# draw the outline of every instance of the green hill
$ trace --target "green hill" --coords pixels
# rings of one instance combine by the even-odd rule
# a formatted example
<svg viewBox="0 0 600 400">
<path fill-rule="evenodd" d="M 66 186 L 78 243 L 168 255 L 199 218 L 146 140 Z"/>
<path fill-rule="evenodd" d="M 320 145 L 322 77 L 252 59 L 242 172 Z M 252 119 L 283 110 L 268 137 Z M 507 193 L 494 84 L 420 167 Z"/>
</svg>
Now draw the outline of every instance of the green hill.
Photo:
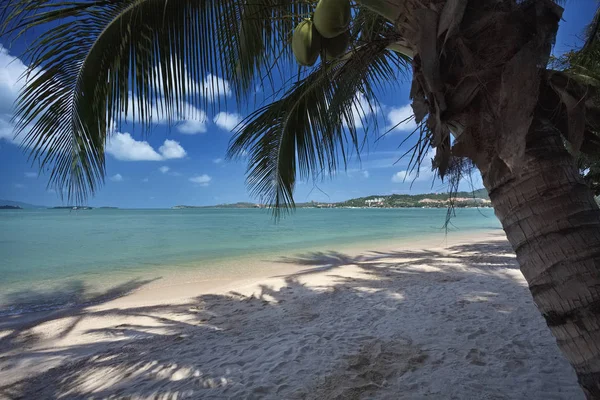
<svg viewBox="0 0 600 400">
<path fill-rule="evenodd" d="M 459 192 L 453 195 L 451 204 L 451 197 L 449 193 L 434 193 L 410 195 L 406 194 L 380 195 L 375 195 L 347 200 L 347 201 L 335 204 L 335 207 L 370 207 L 389 208 L 412 207 L 447 207 L 452 204 L 457 207 L 482 206 L 489 206 L 489 197 L 485 189 L 480 189 L 473 192 Z"/>
<path fill-rule="evenodd" d="M 449 195 L 446 191 L 445 193 L 437 193 L 406 195 L 397 194 L 389 195 L 373 195 L 366 197 L 356 198 L 341 202 L 335 203 L 311 202 L 295 204 L 297 208 L 337 208 L 360 207 L 392 208 L 413 207 L 446 208 L 451 204 Z M 489 197 L 485 189 L 479 189 L 472 192 L 458 192 L 452 198 L 454 207 L 486 207 L 490 206 Z M 254 203 L 242 202 L 230 204 L 223 204 L 211 206 L 195 206 L 179 205 L 171 208 L 175 209 L 216 208 L 263 208 L 264 205 Z"/>
<path fill-rule="evenodd" d="M 465 193 L 472 194 L 474 197 L 479 198 L 488 199 L 489 201 L 489 196 L 487 191 L 485 188 L 481 188 L 481 189 L 476 190 L 471 193 L 469 192 L 462 192 L 460 193 Z"/>
</svg>

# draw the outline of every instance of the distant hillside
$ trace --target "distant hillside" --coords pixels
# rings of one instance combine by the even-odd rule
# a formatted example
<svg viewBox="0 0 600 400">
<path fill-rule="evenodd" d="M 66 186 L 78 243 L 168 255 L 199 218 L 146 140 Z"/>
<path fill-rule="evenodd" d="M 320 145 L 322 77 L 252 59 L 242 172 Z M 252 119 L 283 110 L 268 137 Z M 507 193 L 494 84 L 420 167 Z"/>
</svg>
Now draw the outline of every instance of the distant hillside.
<svg viewBox="0 0 600 400">
<path fill-rule="evenodd" d="M 35 205 L 27 203 L 15 201 L 0 199 L 0 206 L 16 206 L 25 209 L 40 209 L 49 208 L 45 206 Z"/>
<path fill-rule="evenodd" d="M 462 193 L 472 194 L 473 197 L 487 199 L 489 200 L 489 196 L 487 191 L 485 188 L 481 188 L 472 192 L 459 192 Z"/>
<path fill-rule="evenodd" d="M 403 195 L 398 194 L 390 195 L 375 195 L 347 200 L 342 202 L 334 203 L 311 202 L 305 203 L 297 203 L 296 208 L 362 208 L 366 207 L 373 208 L 391 208 L 414 207 L 437 208 L 448 207 L 450 204 L 450 195 L 447 193 L 431 193 L 427 194 Z M 488 194 L 485 189 L 479 189 L 472 192 L 458 192 L 453 197 L 453 205 L 456 207 L 484 207 L 491 206 Z M 241 202 L 230 204 L 223 204 L 211 206 L 192 206 L 182 205 L 174 206 L 173 209 L 219 208 L 264 208 L 265 205 L 255 203 Z"/>
<path fill-rule="evenodd" d="M 451 203 L 451 199 L 449 193 L 446 192 L 442 193 L 435 193 L 408 195 L 401 194 L 385 195 L 374 195 L 366 197 L 351 199 L 340 203 L 336 203 L 334 207 L 369 207 L 390 208 L 413 207 L 448 207 Z M 460 207 L 479 206 L 490 206 L 489 197 L 485 189 L 480 189 L 473 192 L 459 192 L 454 195 L 452 199 L 454 206 Z"/>
</svg>

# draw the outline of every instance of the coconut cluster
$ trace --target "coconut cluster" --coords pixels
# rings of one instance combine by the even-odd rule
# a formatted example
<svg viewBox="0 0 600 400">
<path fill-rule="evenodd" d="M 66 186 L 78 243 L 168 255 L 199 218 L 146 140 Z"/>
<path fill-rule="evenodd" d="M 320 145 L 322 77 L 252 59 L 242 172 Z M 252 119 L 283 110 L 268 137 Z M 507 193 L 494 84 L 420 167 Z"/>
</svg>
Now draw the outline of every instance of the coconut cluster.
<svg viewBox="0 0 600 400">
<path fill-rule="evenodd" d="M 307 19 L 299 23 L 294 31 L 292 41 L 292 49 L 298 63 L 304 66 L 310 66 L 314 65 L 320 54 L 327 61 L 337 58 L 344 54 L 350 43 L 350 33 L 348 30 L 351 18 L 351 9 L 349 0 L 320 0 L 314 12 L 312 19 Z"/>
</svg>

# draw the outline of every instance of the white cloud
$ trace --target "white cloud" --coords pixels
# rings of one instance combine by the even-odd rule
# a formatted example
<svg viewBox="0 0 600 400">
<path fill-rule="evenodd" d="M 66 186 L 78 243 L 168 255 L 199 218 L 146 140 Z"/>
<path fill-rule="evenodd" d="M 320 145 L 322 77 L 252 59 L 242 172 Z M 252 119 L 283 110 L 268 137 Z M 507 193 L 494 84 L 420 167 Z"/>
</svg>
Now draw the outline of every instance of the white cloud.
<svg viewBox="0 0 600 400">
<path fill-rule="evenodd" d="M 407 170 L 402 170 L 392 175 L 391 181 L 395 183 L 399 183 L 410 182 L 414 179 L 411 179 L 411 173 Z"/>
<path fill-rule="evenodd" d="M 26 178 L 36 178 L 38 177 L 38 173 L 34 172 L 25 172 L 25 174 L 24 174 Z"/>
<path fill-rule="evenodd" d="M 166 124 L 171 123 L 175 125 L 178 132 L 188 135 L 193 135 L 206 132 L 208 120 L 206 112 L 203 111 L 186 102 L 182 105 L 181 109 L 178 113 L 174 112 L 170 120 L 168 114 L 161 105 L 154 104 L 146 112 L 146 117 L 150 119 L 152 123 L 159 124 Z M 130 122 L 136 122 L 140 120 L 138 107 L 141 100 L 129 93 L 128 106 L 128 112 L 125 119 Z"/>
<path fill-rule="evenodd" d="M 369 178 L 370 176 L 369 171 L 365 171 L 367 170 L 363 171 L 362 172 L 362 173 L 364 177 L 365 178 Z"/>
<path fill-rule="evenodd" d="M 14 126 L 10 121 L 10 116 L 6 114 L 6 118 L 3 118 L 2 114 L 0 114 L 0 140 L 4 139 L 10 142 L 16 142 L 14 135 Z"/>
<path fill-rule="evenodd" d="M 140 118 L 140 112 L 139 108 L 142 101 L 135 96 L 129 91 L 127 103 L 127 114 L 125 115 L 125 119 L 130 122 L 134 121 L 138 121 Z M 167 116 L 162 108 L 155 105 L 152 105 L 149 110 L 144 109 L 145 117 L 149 119 L 155 123 L 165 123 L 168 121 Z"/>
<path fill-rule="evenodd" d="M 19 93 L 25 82 L 24 74 L 27 70 L 26 66 L 19 58 L 11 56 L 6 48 L 0 44 L 0 138 L 15 144 L 19 144 L 21 140 L 17 140 L 14 135 L 14 125 L 11 121 L 15 102 Z"/>
<path fill-rule="evenodd" d="M 209 74 L 204 80 L 200 86 L 200 91 L 203 96 L 210 99 L 217 97 L 222 97 L 229 96 L 232 94 L 230 85 L 228 81 L 212 74 Z"/>
<path fill-rule="evenodd" d="M 0 43 L 0 140 L 4 139 L 17 144 L 18 142 L 14 137 L 14 125 L 10 122 L 13 111 L 13 105 L 26 80 L 22 78 L 27 68 L 19 58 L 11 56 L 6 49 Z M 178 115 L 174 115 L 171 122 L 177 125 L 177 130 L 184 134 L 194 134 L 206 132 L 208 119 L 205 112 L 194 107 L 188 103 L 184 103 L 182 111 Z M 201 91 L 204 95 L 213 94 L 220 96 L 227 96 L 231 94 L 231 89 L 228 81 L 211 74 L 200 84 L 195 83 L 188 74 L 185 79 L 189 94 Z M 148 146 L 144 148 L 137 144 L 134 150 L 133 160 L 128 156 L 120 153 L 126 160 L 137 161 L 140 157 L 144 160 L 159 160 L 162 156 Z M 161 107 L 153 105 L 148 112 L 153 123 L 164 124 L 169 122 L 166 114 Z M 129 93 L 128 106 L 128 114 L 125 119 L 130 122 L 134 120 L 132 111 L 137 111 L 136 105 L 139 100 L 131 93 Z"/>
<path fill-rule="evenodd" d="M 191 103 L 186 102 L 181 105 L 179 112 L 174 110 L 170 116 L 173 123 L 178 123 L 188 121 L 207 122 L 207 116 L 205 112 L 193 106 Z M 164 124 L 169 123 L 169 114 L 162 104 L 158 104 L 152 103 L 149 109 L 145 110 L 145 118 L 149 118 L 153 123 Z M 129 92 L 128 95 L 128 111 L 125 119 L 130 122 L 140 120 L 139 110 L 140 104 L 143 100 Z"/>
<path fill-rule="evenodd" d="M 159 169 L 160 172 L 164 174 L 168 172 L 171 169 L 167 166 L 161 166 Z"/>
<path fill-rule="evenodd" d="M 138 141 L 131 137 L 130 133 L 120 133 L 118 132 L 111 135 L 106 146 L 106 152 L 110 154 L 118 160 L 125 161 L 160 161 L 170 159 L 182 158 L 186 156 L 186 152 L 180 144 L 173 140 L 165 140 L 162 146 L 157 151 L 146 141 Z"/>
<path fill-rule="evenodd" d="M 173 140 L 166 139 L 161 147 L 159 147 L 159 151 L 164 159 L 179 159 L 184 157 L 188 154 L 179 143 Z"/>
<path fill-rule="evenodd" d="M 203 175 L 199 175 L 189 178 L 189 181 L 193 183 L 197 184 L 200 186 L 208 186 L 212 179 L 211 177 L 206 174 L 201 174 Z"/>
<path fill-rule="evenodd" d="M 108 143 L 106 145 L 106 151 L 117 159 L 123 161 L 159 161 L 163 159 L 161 155 L 153 149 L 151 145 L 146 141 L 138 141 L 132 138 L 129 133 L 115 133 L 110 136 Z"/>
<path fill-rule="evenodd" d="M 188 71 L 189 70 L 183 69 L 183 82 L 187 93 L 191 94 L 200 93 L 205 97 L 209 98 L 213 98 L 217 96 L 227 96 L 231 95 L 231 88 L 229 82 L 226 80 L 210 73 L 206 76 L 202 82 L 197 82 Z M 161 70 L 157 67 L 155 70 L 156 75 L 155 80 L 158 86 L 158 92 L 162 94 L 164 92 L 162 74 Z M 171 64 L 171 66 L 175 76 L 182 77 L 178 65 Z M 176 86 L 180 86 L 181 82 L 172 79 L 171 85 Z"/>
<path fill-rule="evenodd" d="M 120 174 L 118 173 L 111 177 L 110 176 L 110 180 L 114 182 L 119 182 L 123 181 L 123 176 Z"/>
<path fill-rule="evenodd" d="M 144 183 L 145 183 L 149 182 L 149 178 L 145 178 L 141 181 Z"/>
<path fill-rule="evenodd" d="M 187 120 L 178 126 L 177 129 L 180 133 L 188 135 L 192 135 L 200 133 L 205 133 L 207 130 L 207 125 L 206 114 L 202 111 L 201 111 L 204 115 L 202 119 L 196 120 Z"/>
<path fill-rule="evenodd" d="M 413 170 L 402 170 L 396 173 L 392 176 L 391 180 L 396 183 L 426 181 L 431 181 L 434 176 L 434 172 L 432 169 L 432 160 L 435 155 L 435 149 L 430 149 L 423 159 L 422 163 L 418 167 Z"/>
<path fill-rule="evenodd" d="M 19 58 L 10 56 L 7 49 L 0 44 L 0 114 L 11 114 L 13 109 L 13 105 L 24 83 L 24 79 L 21 79 L 27 68 Z"/>
<path fill-rule="evenodd" d="M 391 108 L 387 115 L 388 125 L 387 129 L 389 130 L 403 132 L 410 132 L 414 131 L 417 127 L 416 123 L 413 117 L 413 112 L 412 108 L 410 104 L 397 108 Z"/>
<path fill-rule="evenodd" d="M 352 107 L 352 115 L 354 126 L 357 128 L 363 128 L 363 122 L 371 115 L 379 110 L 377 106 L 374 104 L 369 105 L 369 103 L 365 96 L 360 93 L 356 93 L 355 97 L 355 101 Z M 347 125 L 344 121 L 344 125 L 348 126 Z"/>
<path fill-rule="evenodd" d="M 15 184 L 14 186 L 19 189 L 24 189 L 26 186 L 23 184 Z"/>
<path fill-rule="evenodd" d="M 213 118 L 213 122 L 222 129 L 229 131 L 234 130 L 239 125 L 242 120 L 242 116 L 235 113 L 220 112 Z M 244 126 L 239 126 L 240 128 Z"/>
<path fill-rule="evenodd" d="M 215 158 L 217 159 L 213 159 L 213 163 L 217 164 L 221 164 L 223 161 L 223 159 L 221 158 Z"/>
</svg>

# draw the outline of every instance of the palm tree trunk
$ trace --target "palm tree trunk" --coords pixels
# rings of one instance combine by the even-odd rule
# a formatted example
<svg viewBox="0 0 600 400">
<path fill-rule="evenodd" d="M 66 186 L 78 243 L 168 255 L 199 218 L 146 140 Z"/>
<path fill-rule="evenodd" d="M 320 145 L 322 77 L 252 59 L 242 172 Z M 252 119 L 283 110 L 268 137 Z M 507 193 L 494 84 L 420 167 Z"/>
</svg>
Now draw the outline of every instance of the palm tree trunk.
<svg viewBox="0 0 600 400">
<path fill-rule="evenodd" d="M 570 125 L 561 133 L 558 128 L 559 114 L 565 108 L 554 89 L 570 96 L 568 81 L 562 86 L 539 67 L 546 64 L 563 10 L 548 0 L 516 1 L 504 0 L 450 1 L 360 0 L 361 4 L 393 21 L 415 55 L 412 94 L 414 111 L 421 110 L 417 123 L 428 113 L 427 125 L 437 152 L 434 164 L 443 175 L 450 161 L 449 121 L 458 122 L 464 129 L 457 129 L 452 154 L 471 158 L 479 167 L 497 215 L 515 252 L 534 299 L 563 352 L 576 371 L 580 385 L 588 399 L 600 399 L 600 211 L 589 188 L 585 185 L 572 157 L 565 148 L 564 137 L 577 144 L 584 130 L 575 112 L 567 118 Z M 451 37 L 452 24 L 459 32 Z M 446 40 L 439 40 L 447 29 Z"/>
<path fill-rule="evenodd" d="M 561 135 L 551 125 L 533 124 L 527 138 L 525 161 L 521 166 L 499 178 L 482 175 L 496 213 L 516 254 L 522 272 L 526 279 L 535 302 L 557 340 L 558 346 L 575 369 L 580 384 L 588 399 L 600 399 L 600 211 L 589 188 L 584 183 L 575 165 L 573 157 L 566 151 Z"/>
</svg>

